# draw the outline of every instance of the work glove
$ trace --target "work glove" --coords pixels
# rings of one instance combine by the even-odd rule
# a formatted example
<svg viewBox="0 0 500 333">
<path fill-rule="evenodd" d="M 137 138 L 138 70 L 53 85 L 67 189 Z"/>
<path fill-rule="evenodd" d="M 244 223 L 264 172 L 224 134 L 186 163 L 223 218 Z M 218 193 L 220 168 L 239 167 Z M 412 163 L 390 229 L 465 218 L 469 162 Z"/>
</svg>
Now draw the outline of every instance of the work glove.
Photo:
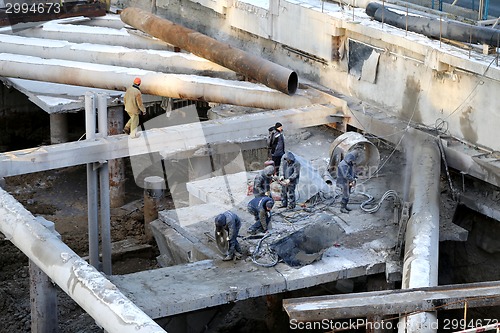
<svg viewBox="0 0 500 333">
<path fill-rule="evenodd" d="M 284 181 L 283 179 L 283 184 L 288 185 L 290 183 L 290 179 L 285 179 Z"/>
</svg>

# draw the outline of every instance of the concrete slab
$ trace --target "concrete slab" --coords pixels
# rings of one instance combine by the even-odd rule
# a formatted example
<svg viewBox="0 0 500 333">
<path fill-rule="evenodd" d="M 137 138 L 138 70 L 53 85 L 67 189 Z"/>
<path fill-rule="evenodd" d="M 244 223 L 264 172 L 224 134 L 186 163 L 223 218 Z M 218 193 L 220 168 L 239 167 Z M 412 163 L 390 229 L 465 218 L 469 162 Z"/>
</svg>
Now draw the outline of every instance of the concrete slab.
<svg viewBox="0 0 500 333">
<path fill-rule="evenodd" d="M 214 232 L 214 216 L 226 209 L 231 209 L 239 215 L 242 221 L 239 241 L 244 252 L 244 260 L 224 263 L 221 259 L 207 260 L 121 276 L 113 276 L 113 282 L 144 311 L 154 318 L 202 309 L 254 297 L 311 287 L 330 282 L 388 271 L 392 281 L 397 280 L 399 267 L 392 257 L 399 226 L 393 222 L 393 204 L 385 201 L 378 212 L 369 215 L 358 207 L 367 197 L 359 192 L 352 195 L 351 214 L 341 214 L 335 197 L 323 197 L 319 202 L 310 202 L 293 210 L 273 209 L 271 235 L 260 244 L 264 253 L 272 244 L 300 230 L 310 231 L 316 224 L 322 230 L 330 225 L 339 232 L 332 231 L 331 239 L 322 242 L 323 253 L 319 260 L 299 268 L 293 268 L 281 262 L 271 268 L 261 266 L 254 263 L 251 256 L 260 240 L 247 237 L 246 229 L 253 223 L 253 218 L 246 210 L 246 204 L 253 196 L 245 196 L 245 183 L 250 177 L 245 173 L 226 176 L 225 181 L 210 179 L 192 182 L 193 191 L 202 191 L 209 203 L 160 212 L 157 223 L 167 225 L 170 231 L 165 231 L 163 236 L 171 242 L 182 233 L 184 240 L 173 246 L 182 247 L 186 240 L 215 253 L 221 258 L 212 237 Z M 317 142 L 328 142 L 333 130 L 326 128 L 310 128 L 306 134 L 303 130 L 287 131 L 287 145 L 311 160 L 319 170 L 328 166 L 328 147 L 314 144 Z M 371 193 L 377 200 L 386 189 L 401 190 L 400 172 L 397 161 L 399 152 L 394 152 L 391 157 L 395 159 L 396 168 L 390 170 L 391 178 L 380 174 L 373 178 L 360 180 L 358 190 L 363 193 Z M 241 186 L 240 199 L 232 203 L 226 200 L 217 184 L 231 183 L 234 178 Z M 265 264 L 267 258 L 263 256 L 258 262 Z M 172 237 L 172 228 L 178 233 L 176 237 Z M 382 158 L 391 152 L 382 152 Z"/>
<path fill-rule="evenodd" d="M 250 262 L 229 262 L 206 260 L 190 264 L 164 268 L 120 276 L 112 276 L 111 280 L 121 291 L 125 295 L 147 314 L 153 318 L 159 318 L 210 307 L 255 297 L 274 294 L 290 290 L 295 290 L 341 279 L 383 272 L 385 266 L 383 257 L 361 255 L 361 261 L 355 261 L 344 258 L 345 253 L 340 252 L 338 257 L 333 253 L 323 261 L 310 265 L 298 270 L 293 269 L 283 264 L 270 268 L 259 267 Z"/>
</svg>

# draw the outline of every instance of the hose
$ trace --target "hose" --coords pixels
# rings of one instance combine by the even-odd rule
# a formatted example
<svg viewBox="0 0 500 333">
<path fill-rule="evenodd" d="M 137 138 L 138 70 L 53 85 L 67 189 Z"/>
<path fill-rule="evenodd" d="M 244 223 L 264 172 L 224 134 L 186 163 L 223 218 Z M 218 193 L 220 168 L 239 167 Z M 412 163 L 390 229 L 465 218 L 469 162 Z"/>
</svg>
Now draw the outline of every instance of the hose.
<svg viewBox="0 0 500 333">
<path fill-rule="evenodd" d="M 258 262 L 256 258 L 255 258 L 259 251 L 261 246 L 262 242 L 272 234 L 269 233 L 260 239 L 255 250 L 253 252 L 251 258 L 253 263 L 255 263 L 257 265 L 264 267 L 272 267 L 276 265 L 279 261 L 279 256 L 274 253 L 271 252 L 271 253 L 275 258 L 272 263 L 264 263 Z"/>
<path fill-rule="evenodd" d="M 370 208 L 366 208 L 365 206 L 369 205 L 373 205 L 374 197 L 367 193 L 363 192 L 356 192 L 367 197 L 368 199 L 362 202 L 360 206 L 362 210 L 366 212 L 371 214 L 377 212 L 380 208 L 384 200 L 388 198 L 392 198 L 400 203 L 401 200 L 398 195 L 396 191 L 392 190 L 387 190 L 383 195 L 377 204 Z"/>
</svg>

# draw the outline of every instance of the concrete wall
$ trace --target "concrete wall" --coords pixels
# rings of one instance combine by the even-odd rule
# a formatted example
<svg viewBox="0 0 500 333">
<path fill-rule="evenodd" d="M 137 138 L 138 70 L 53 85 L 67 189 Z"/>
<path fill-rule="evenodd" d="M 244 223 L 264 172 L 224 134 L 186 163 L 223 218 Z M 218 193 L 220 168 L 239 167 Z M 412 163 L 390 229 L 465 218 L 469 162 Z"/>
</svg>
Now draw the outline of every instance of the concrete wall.
<svg viewBox="0 0 500 333">
<path fill-rule="evenodd" d="M 468 51 L 459 49 L 414 33 L 410 33 L 371 21 L 361 9 L 341 9 L 335 4 L 318 2 L 318 6 L 292 1 L 264 1 L 254 4 L 239 2 L 202 0 L 197 3 L 187 0 L 157 0 L 157 14 L 178 23 L 207 34 L 215 38 L 293 69 L 303 78 L 308 79 L 340 93 L 353 96 L 394 113 L 401 118 L 431 127 L 444 120 L 451 134 L 474 145 L 482 146 L 494 150 L 500 150 L 500 143 L 496 138 L 496 129 L 500 127 L 500 114 L 494 99 L 500 88 L 500 69 L 492 56 L 483 59 L 479 53 L 474 52 L 470 60 Z M 148 1 L 133 1 L 134 6 L 152 8 Z M 334 60 L 336 54 L 340 60 Z"/>
</svg>

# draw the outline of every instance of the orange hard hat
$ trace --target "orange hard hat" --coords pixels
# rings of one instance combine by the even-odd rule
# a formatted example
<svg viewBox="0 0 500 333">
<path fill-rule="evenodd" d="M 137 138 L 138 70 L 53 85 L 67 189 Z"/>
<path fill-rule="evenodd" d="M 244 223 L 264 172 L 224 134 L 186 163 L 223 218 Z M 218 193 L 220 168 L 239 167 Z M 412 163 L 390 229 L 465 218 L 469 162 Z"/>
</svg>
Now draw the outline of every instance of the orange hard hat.
<svg viewBox="0 0 500 333">
<path fill-rule="evenodd" d="M 141 83 L 141 79 L 138 77 L 136 77 L 133 82 L 135 85 L 140 85 Z"/>
</svg>

